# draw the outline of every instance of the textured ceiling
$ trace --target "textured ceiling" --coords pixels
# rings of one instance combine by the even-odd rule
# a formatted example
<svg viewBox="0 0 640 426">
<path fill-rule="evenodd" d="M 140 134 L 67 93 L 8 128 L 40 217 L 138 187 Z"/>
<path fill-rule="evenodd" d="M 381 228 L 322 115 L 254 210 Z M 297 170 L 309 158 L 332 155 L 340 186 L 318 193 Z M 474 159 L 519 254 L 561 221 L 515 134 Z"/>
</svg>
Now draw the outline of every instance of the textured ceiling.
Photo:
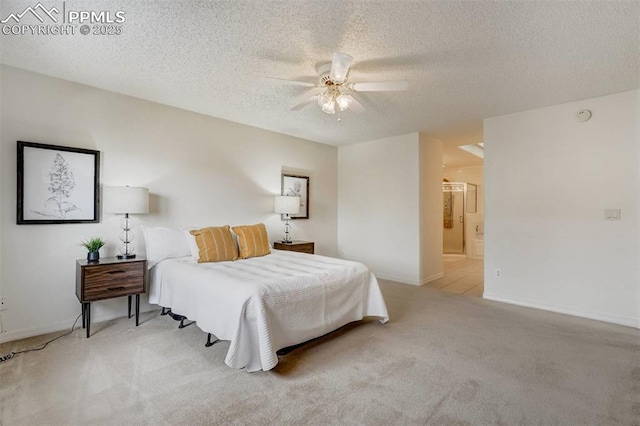
<svg viewBox="0 0 640 426">
<path fill-rule="evenodd" d="M 419 131 L 438 137 L 450 145 L 481 142 L 483 118 L 638 88 L 640 77 L 640 1 L 563 1 L 297 1 L 92 1 L 66 0 L 66 9 L 126 11 L 122 35 L 25 36 L 1 35 L 1 63 L 233 121 L 334 145 L 342 145 Z M 358 99 L 367 109 L 361 113 L 346 111 L 340 124 L 313 104 L 295 112 L 289 110 L 306 89 L 294 86 L 283 86 L 259 80 L 264 76 L 315 81 L 315 64 L 329 61 L 334 50 L 354 56 L 350 81 L 360 82 L 404 79 L 410 82 L 409 92 L 360 93 Z M 0 11 L 1 19 L 38 2 L 2 0 Z M 62 8 L 62 1 L 41 0 L 44 6 Z"/>
</svg>

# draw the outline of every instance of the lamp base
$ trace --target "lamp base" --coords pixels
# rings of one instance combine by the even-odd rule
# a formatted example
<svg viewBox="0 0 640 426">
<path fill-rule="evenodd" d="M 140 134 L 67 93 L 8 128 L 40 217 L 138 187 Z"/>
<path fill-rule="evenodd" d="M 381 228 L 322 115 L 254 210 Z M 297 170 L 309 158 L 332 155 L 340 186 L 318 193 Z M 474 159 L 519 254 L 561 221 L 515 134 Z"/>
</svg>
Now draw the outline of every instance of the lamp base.
<svg viewBox="0 0 640 426">
<path fill-rule="evenodd" d="M 123 254 L 121 255 L 120 255 L 115 256 L 119 259 L 132 259 L 136 257 L 136 254 Z"/>
<path fill-rule="evenodd" d="M 290 241 L 282 240 L 278 242 L 281 242 L 279 243 L 288 244 L 293 244 L 293 241 Z"/>
</svg>

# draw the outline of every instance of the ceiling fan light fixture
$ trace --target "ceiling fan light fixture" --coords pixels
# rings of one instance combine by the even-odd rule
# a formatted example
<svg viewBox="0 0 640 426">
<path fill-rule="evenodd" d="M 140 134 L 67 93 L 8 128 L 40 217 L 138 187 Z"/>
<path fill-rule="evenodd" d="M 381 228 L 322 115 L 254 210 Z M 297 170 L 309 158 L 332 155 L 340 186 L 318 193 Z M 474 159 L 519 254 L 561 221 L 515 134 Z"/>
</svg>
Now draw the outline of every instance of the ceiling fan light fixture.
<svg viewBox="0 0 640 426">
<path fill-rule="evenodd" d="M 333 102 L 332 101 L 329 105 L 325 106 L 322 107 L 322 111 L 329 114 L 335 114 L 335 103 Z"/>
<path fill-rule="evenodd" d="M 305 99 L 301 101 L 290 110 L 297 111 L 309 104 L 317 103 L 325 114 L 333 114 L 337 112 L 343 112 L 350 108 L 356 112 L 364 109 L 363 105 L 350 94 L 359 92 L 403 91 L 409 89 L 409 82 L 404 80 L 392 81 L 364 82 L 349 82 L 350 67 L 353 60 L 352 56 L 334 51 L 332 62 L 317 64 L 316 69 L 319 80 L 316 84 L 305 81 L 291 80 L 264 77 L 267 80 L 279 83 L 313 88 L 305 94 Z"/>
<path fill-rule="evenodd" d="M 340 111 L 344 111 L 348 109 L 353 101 L 353 98 L 349 95 L 344 94 L 340 94 L 336 99 L 336 103 L 337 103 L 340 110 Z"/>
<path fill-rule="evenodd" d="M 327 89 L 318 99 L 318 103 L 322 108 L 329 107 L 329 106 L 334 103 L 334 100 L 332 94 Z"/>
</svg>

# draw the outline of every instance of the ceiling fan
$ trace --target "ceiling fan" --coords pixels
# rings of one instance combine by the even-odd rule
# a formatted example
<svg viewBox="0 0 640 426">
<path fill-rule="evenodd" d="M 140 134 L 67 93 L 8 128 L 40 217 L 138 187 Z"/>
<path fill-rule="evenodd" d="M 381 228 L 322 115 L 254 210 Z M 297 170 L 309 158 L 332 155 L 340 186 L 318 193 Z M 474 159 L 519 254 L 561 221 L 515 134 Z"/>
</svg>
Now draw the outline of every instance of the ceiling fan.
<svg viewBox="0 0 640 426">
<path fill-rule="evenodd" d="M 404 80 L 395 81 L 369 82 L 356 83 L 348 82 L 349 72 L 353 58 L 346 54 L 337 52 L 333 54 L 332 62 L 318 65 L 316 69 L 319 79 L 318 83 L 312 83 L 304 81 L 290 80 L 267 77 L 263 79 L 289 85 L 293 85 L 313 88 L 312 93 L 306 93 L 302 101 L 296 105 L 290 110 L 298 110 L 310 104 L 317 102 L 324 113 L 334 114 L 338 111 L 345 111 L 351 107 L 365 109 L 353 96 L 353 92 L 398 91 L 408 90 L 409 82 Z"/>
</svg>

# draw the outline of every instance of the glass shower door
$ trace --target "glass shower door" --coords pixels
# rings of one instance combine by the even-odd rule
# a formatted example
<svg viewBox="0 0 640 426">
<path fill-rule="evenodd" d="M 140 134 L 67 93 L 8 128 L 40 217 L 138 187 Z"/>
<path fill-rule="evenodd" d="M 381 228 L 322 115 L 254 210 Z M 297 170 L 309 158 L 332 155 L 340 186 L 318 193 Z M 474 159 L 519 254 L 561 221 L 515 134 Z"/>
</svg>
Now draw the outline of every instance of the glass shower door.
<svg viewBox="0 0 640 426">
<path fill-rule="evenodd" d="M 464 204 L 465 188 L 464 183 L 443 183 L 443 254 L 465 254 L 464 228 L 464 216 L 465 208 Z"/>
</svg>

